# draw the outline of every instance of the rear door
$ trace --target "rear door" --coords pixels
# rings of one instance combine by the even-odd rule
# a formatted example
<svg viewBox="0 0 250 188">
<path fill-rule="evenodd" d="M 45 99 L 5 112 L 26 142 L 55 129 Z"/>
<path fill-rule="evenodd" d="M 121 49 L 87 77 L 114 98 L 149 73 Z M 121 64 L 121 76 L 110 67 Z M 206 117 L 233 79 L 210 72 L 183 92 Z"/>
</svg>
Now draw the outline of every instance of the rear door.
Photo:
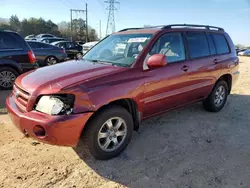
<svg viewBox="0 0 250 188">
<path fill-rule="evenodd" d="M 72 42 L 66 42 L 66 51 L 69 57 L 74 57 L 75 55 L 78 51 L 77 46 Z"/>
<path fill-rule="evenodd" d="M 205 98 L 209 94 L 212 89 L 215 82 L 216 82 L 217 76 L 220 71 L 219 66 L 215 62 L 217 57 L 216 52 L 215 46 L 212 38 L 210 34 L 204 31 L 187 31 L 186 34 L 186 38 L 188 50 L 190 64 L 192 65 L 192 72 L 190 72 L 190 80 L 192 83 L 192 87 L 190 95 L 190 101 L 201 100 L 199 99 Z"/>
</svg>

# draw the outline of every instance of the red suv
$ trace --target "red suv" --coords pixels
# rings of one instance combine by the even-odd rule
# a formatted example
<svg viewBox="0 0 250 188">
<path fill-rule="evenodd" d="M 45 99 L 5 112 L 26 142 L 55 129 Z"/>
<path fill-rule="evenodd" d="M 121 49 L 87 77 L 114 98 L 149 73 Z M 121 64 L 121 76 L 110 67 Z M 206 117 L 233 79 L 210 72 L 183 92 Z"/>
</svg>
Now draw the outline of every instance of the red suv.
<svg viewBox="0 0 250 188">
<path fill-rule="evenodd" d="M 188 25 L 182 24 L 148 28 L 131 28 L 120 31 L 105 38 L 83 56 L 83 60 L 76 60 L 39 69 L 23 74 L 16 79 L 13 91 L 7 99 L 6 103 L 9 114 L 13 122 L 23 133 L 43 142 L 57 145 L 70 146 L 75 146 L 81 136 L 92 155 L 98 159 L 108 159 L 116 156 L 125 149 L 131 139 L 132 131 L 138 129 L 142 120 L 194 102 L 202 101 L 205 109 L 212 112 L 219 112 L 224 106 L 231 89 L 239 75 L 238 67 L 239 63 L 233 43 L 229 36 L 222 28 L 210 26 L 196 25 Z"/>
</svg>

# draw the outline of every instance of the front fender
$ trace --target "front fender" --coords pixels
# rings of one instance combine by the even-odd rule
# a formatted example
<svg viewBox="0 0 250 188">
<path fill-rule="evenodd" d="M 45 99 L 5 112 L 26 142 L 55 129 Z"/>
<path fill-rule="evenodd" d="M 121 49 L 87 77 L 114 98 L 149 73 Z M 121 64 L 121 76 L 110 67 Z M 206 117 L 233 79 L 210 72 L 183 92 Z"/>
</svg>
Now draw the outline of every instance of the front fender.
<svg viewBox="0 0 250 188">
<path fill-rule="evenodd" d="M 0 67 L 6 66 L 10 67 L 14 69 L 19 73 L 21 74 L 23 70 L 22 69 L 20 64 L 8 59 L 0 59 Z"/>
</svg>

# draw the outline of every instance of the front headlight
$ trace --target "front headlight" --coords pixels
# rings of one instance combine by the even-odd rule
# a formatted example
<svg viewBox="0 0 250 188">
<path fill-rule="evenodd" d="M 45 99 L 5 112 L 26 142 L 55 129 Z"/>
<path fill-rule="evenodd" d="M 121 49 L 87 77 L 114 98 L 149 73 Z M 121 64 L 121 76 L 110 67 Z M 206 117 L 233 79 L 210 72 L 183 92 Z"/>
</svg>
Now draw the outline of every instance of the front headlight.
<svg viewBox="0 0 250 188">
<path fill-rule="evenodd" d="M 42 96 L 37 103 L 35 108 L 36 110 L 47 114 L 54 115 L 70 114 L 73 110 L 73 106 L 74 98 L 72 95 L 64 95 L 60 96 Z"/>
</svg>

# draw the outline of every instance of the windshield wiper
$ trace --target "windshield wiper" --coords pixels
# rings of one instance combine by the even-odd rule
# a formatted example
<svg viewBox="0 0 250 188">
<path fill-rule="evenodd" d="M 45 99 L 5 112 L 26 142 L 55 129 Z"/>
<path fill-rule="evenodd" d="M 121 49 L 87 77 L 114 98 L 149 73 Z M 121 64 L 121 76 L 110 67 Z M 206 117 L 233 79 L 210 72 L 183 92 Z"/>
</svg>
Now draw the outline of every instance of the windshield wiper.
<svg viewBox="0 0 250 188">
<path fill-rule="evenodd" d="M 88 61 L 96 63 L 105 64 L 110 64 L 115 65 L 113 62 L 105 61 L 93 59 L 85 59 Z"/>
</svg>

